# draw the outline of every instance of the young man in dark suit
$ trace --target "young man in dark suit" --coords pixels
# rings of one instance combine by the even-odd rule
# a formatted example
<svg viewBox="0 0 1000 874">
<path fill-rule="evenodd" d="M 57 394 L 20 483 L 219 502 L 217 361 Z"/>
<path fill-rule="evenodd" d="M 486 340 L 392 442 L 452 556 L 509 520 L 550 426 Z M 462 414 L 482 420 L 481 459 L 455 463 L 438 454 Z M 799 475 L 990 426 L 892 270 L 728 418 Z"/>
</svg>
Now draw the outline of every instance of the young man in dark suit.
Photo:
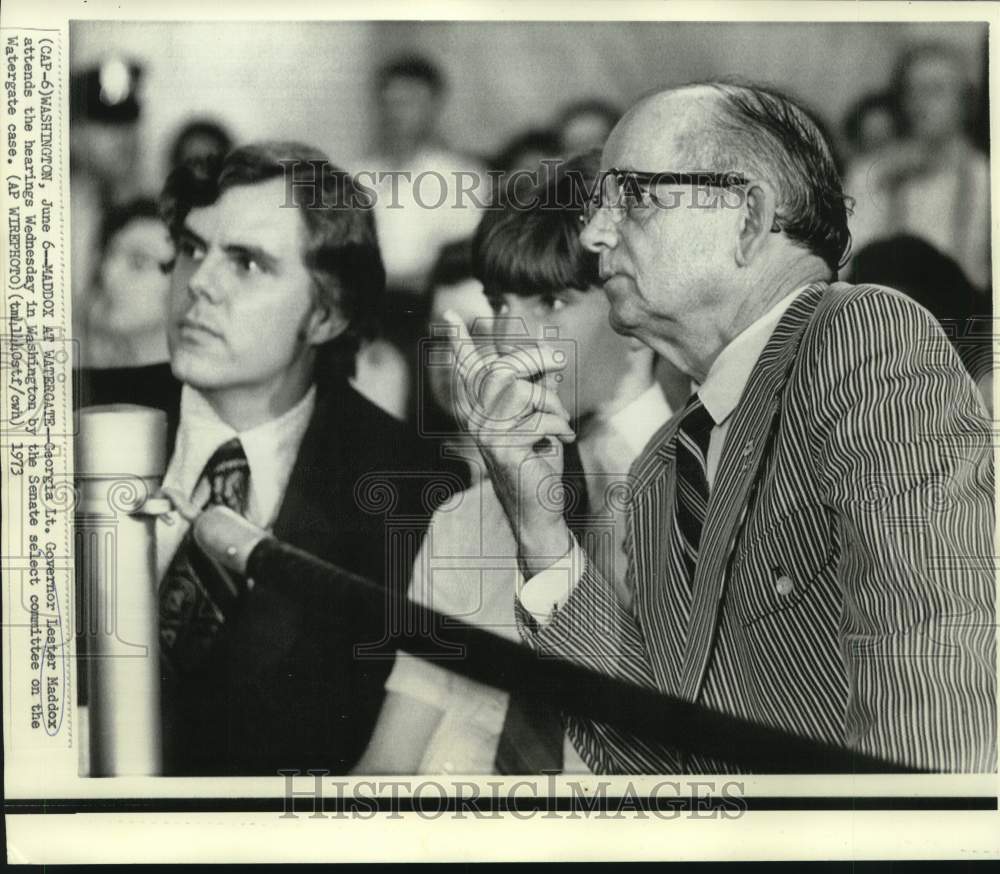
<svg viewBox="0 0 1000 874">
<path fill-rule="evenodd" d="M 424 517 L 415 473 L 425 468 L 419 445 L 404 426 L 359 395 L 346 381 L 359 338 L 375 321 L 385 277 L 370 211 L 349 176 L 331 165 L 321 152 L 295 143 L 261 143 L 236 149 L 217 171 L 185 166 L 173 173 L 164 191 L 164 210 L 175 244 L 168 331 L 172 376 L 181 386 L 171 392 L 169 379 L 144 377 L 155 395 L 146 402 L 165 408 L 171 421 L 172 450 L 163 485 L 168 492 L 199 507 L 222 503 L 312 554 L 402 591 L 413 555 L 397 555 L 399 541 L 419 542 Z M 156 522 L 166 774 L 274 774 L 280 769 L 348 771 L 364 748 L 378 712 L 391 660 L 374 652 L 387 632 L 386 619 L 345 600 L 335 616 L 279 580 L 257 581 L 232 578 L 201 554 L 179 513 Z M 119 377 L 83 379 L 83 395 L 91 401 L 143 400 L 143 385 Z M 389 524 L 388 511 L 408 519 L 407 531 Z"/>
</svg>

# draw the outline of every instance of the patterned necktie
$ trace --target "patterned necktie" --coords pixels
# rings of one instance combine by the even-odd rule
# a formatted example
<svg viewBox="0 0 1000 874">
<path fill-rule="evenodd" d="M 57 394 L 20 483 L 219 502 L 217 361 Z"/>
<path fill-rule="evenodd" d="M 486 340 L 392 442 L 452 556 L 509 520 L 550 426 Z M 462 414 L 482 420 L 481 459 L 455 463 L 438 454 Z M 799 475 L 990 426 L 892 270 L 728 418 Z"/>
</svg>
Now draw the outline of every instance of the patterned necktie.
<svg viewBox="0 0 1000 874">
<path fill-rule="evenodd" d="M 549 705 L 544 698 L 527 691 L 515 690 L 511 692 L 494 762 L 496 773 L 508 775 L 558 773 L 563 770 L 563 749 L 565 729 L 561 713 Z M 580 516 L 587 514 L 588 502 L 587 485 L 579 450 L 575 442 L 563 445 L 563 457 L 564 515 L 571 530 L 582 544 L 586 543 Z"/>
<path fill-rule="evenodd" d="M 695 393 L 688 401 L 675 436 L 675 507 L 673 531 L 673 540 L 676 547 L 674 554 L 680 557 L 683 572 L 690 588 L 693 582 L 698 556 L 701 536 L 707 512 L 709 493 L 706 460 L 711 431 L 715 423 Z"/>
<path fill-rule="evenodd" d="M 226 614 L 233 609 L 243 590 L 244 583 L 204 553 L 189 530 L 185 535 L 165 574 L 159 590 L 160 644 L 161 656 L 165 668 L 179 674 L 189 673 L 205 659 L 226 619 Z M 218 448 L 207 463 L 203 475 L 210 485 L 211 495 L 205 506 L 223 505 L 242 515 L 246 513 L 250 468 L 239 438 L 233 438 Z"/>
</svg>

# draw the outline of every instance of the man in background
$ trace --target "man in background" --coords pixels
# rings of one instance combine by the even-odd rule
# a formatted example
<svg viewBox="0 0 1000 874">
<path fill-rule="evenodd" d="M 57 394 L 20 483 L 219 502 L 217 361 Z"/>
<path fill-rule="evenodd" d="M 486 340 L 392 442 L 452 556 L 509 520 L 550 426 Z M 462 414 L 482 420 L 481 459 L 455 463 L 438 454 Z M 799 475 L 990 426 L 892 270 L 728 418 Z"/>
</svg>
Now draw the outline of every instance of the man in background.
<svg viewBox="0 0 1000 874">
<path fill-rule="evenodd" d="M 357 183 L 372 193 L 378 237 L 386 269 L 387 285 L 380 336 L 364 343 L 359 360 L 360 390 L 401 418 L 413 415 L 417 346 L 426 324 L 426 282 L 442 246 L 470 237 L 479 221 L 479 205 L 488 202 L 489 188 L 485 169 L 478 161 L 448 148 L 439 132 L 439 122 L 448 91 L 444 73 L 432 62 L 415 54 L 394 59 L 377 69 L 374 79 L 374 104 L 377 109 L 376 147 L 356 167 Z"/>
<path fill-rule="evenodd" d="M 620 110 L 608 101 L 600 98 L 587 98 L 570 103 L 561 110 L 554 125 L 559 140 L 562 156 L 568 157 L 586 152 L 592 149 L 601 149 L 611 131 L 622 115 Z"/>
<path fill-rule="evenodd" d="M 471 236 L 480 217 L 473 198 L 458 191 L 462 184 L 478 193 L 481 199 L 486 196 L 485 171 L 478 161 L 449 149 L 439 134 L 439 121 L 447 93 L 447 84 L 440 68 L 421 56 L 405 56 L 387 63 L 375 74 L 375 104 L 377 108 L 377 143 L 374 151 L 359 164 L 359 183 L 378 191 L 375 218 L 385 263 L 389 293 L 420 295 L 441 245 Z M 464 182 L 456 174 L 477 180 L 475 185 Z M 372 177 L 389 173 L 383 180 Z"/>
<path fill-rule="evenodd" d="M 891 91 L 900 137 L 877 152 L 858 158 L 847 173 L 845 189 L 856 200 L 850 223 L 855 253 L 870 242 L 899 234 L 916 235 L 956 261 L 979 293 L 978 310 L 987 313 L 992 305 L 987 291 L 991 284 L 989 199 L 990 181 L 988 157 L 975 146 L 970 135 L 977 99 L 963 52 L 945 42 L 916 44 L 901 56 L 896 66 Z"/>
</svg>

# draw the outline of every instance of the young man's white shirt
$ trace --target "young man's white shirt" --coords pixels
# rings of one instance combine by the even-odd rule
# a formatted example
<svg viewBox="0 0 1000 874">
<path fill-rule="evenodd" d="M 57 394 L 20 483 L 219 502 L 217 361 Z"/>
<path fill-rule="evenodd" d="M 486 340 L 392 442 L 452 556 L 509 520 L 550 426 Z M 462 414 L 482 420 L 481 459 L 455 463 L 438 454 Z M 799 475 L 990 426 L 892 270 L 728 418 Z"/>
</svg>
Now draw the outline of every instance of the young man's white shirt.
<svg viewBox="0 0 1000 874">
<path fill-rule="evenodd" d="M 239 438 L 250 468 L 247 519 L 259 527 L 269 529 L 275 522 L 304 436 L 315 409 L 316 389 L 313 385 L 299 402 L 280 416 L 239 433 L 219 417 L 202 394 L 190 386 L 184 384 L 181 395 L 179 425 L 174 449 L 162 486 L 176 489 L 198 508 L 202 507 L 210 497 L 210 485 L 203 474 L 206 465 L 218 447 L 235 437 Z M 188 523 L 175 511 L 157 520 L 156 527 L 157 579 L 162 579 L 188 528 Z"/>
</svg>

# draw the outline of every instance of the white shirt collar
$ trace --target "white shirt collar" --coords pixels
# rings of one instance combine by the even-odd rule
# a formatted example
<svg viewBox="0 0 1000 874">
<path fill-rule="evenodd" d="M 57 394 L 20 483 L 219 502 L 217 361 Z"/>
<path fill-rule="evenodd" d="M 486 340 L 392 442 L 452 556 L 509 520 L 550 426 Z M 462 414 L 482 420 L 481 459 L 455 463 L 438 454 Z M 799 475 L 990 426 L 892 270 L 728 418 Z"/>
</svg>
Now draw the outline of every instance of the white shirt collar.
<svg viewBox="0 0 1000 874">
<path fill-rule="evenodd" d="M 719 354 L 711 366 L 704 382 L 700 385 L 693 385 L 702 403 L 711 415 L 717 426 L 725 422 L 739 403 L 751 373 L 779 321 L 791 304 L 807 286 L 802 286 L 781 299 L 769 310 L 735 337 Z"/>
<path fill-rule="evenodd" d="M 633 459 L 639 455 L 655 432 L 671 417 L 672 411 L 658 382 L 654 381 L 652 385 L 628 404 L 607 418 L 606 423 L 624 442 L 633 455 Z"/>
<path fill-rule="evenodd" d="M 204 396 L 190 385 L 184 385 L 181 392 L 180 418 L 175 450 L 163 483 L 179 490 L 190 498 L 198 485 L 206 464 L 219 446 L 236 436 L 241 441 L 250 469 L 250 486 L 248 518 L 260 525 L 271 525 L 280 504 L 291 473 L 291 468 L 315 407 L 316 389 L 313 385 L 299 402 L 280 416 L 239 433 L 219 417 Z"/>
</svg>

